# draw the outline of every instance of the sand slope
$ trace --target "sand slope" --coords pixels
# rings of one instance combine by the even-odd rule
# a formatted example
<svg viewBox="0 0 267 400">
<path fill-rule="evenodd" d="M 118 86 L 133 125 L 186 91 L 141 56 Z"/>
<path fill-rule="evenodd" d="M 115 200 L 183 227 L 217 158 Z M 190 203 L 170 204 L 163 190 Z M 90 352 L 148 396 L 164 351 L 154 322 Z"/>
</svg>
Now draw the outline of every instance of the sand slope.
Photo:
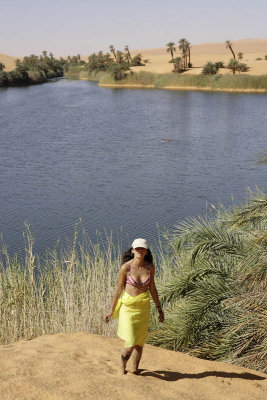
<svg viewBox="0 0 267 400">
<path fill-rule="evenodd" d="M 118 373 L 121 344 L 120 340 L 82 333 L 66 334 L 49 335 L 0 347 L 0 400 L 62 399 L 67 400 L 83 399 L 142 400 L 166 400 L 170 399 L 191 400 L 262 400 L 267 397 L 267 375 L 254 371 L 223 363 L 202 360 L 184 354 L 146 345 L 140 367 L 142 371 L 140 377 L 129 373 L 123 376 Z"/>
<path fill-rule="evenodd" d="M 15 60 L 19 58 L 20 57 L 15 57 L 3 54 L 0 54 L 0 62 L 4 64 L 5 66 L 5 71 L 9 71 L 15 68 Z"/>
<path fill-rule="evenodd" d="M 252 75 L 258 75 L 267 74 L 267 60 L 264 60 L 264 56 L 267 54 L 267 39 L 245 39 L 245 40 L 232 41 L 236 57 L 239 52 L 244 52 L 244 57 L 242 61 L 250 67 L 249 74 Z M 222 61 L 227 64 L 232 55 L 229 49 L 226 49 L 225 42 L 220 43 L 207 43 L 196 45 L 193 44 L 191 50 L 191 60 L 194 67 L 185 73 L 187 74 L 200 74 L 203 67 L 207 61 Z M 155 49 L 150 49 L 136 50 L 132 51 L 133 56 L 134 54 L 141 53 L 144 59 L 148 59 L 151 61 L 144 67 L 136 67 L 133 69 L 137 71 L 144 70 L 159 73 L 171 72 L 173 67 L 172 64 L 167 63 L 171 58 L 170 54 L 166 52 L 166 47 Z M 174 53 L 174 57 L 182 56 L 176 44 L 176 52 Z M 229 73 L 229 70 L 220 69 L 220 73 Z M 263 60 L 256 61 L 256 58 L 263 58 Z"/>
</svg>

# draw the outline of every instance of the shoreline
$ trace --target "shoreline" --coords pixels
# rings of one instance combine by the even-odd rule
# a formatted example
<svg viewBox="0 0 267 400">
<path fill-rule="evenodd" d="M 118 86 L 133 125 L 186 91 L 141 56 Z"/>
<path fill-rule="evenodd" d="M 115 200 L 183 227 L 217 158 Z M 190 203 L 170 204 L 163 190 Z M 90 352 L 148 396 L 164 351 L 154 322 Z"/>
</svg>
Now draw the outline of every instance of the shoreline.
<svg viewBox="0 0 267 400">
<path fill-rule="evenodd" d="M 155 85 L 128 84 L 112 84 L 98 83 L 99 88 L 100 87 L 108 88 L 129 89 L 141 88 L 148 89 L 170 90 L 191 91 L 220 92 L 239 93 L 267 93 L 267 90 L 263 89 L 252 89 L 218 88 L 205 87 L 189 86 L 171 86 L 159 87 L 155 87 Z M 92 81 L 86 78 L 81 78 L 78 80 L 83 80 L 91 82 L 98 82 L 96 81 Z"/>
</svg>

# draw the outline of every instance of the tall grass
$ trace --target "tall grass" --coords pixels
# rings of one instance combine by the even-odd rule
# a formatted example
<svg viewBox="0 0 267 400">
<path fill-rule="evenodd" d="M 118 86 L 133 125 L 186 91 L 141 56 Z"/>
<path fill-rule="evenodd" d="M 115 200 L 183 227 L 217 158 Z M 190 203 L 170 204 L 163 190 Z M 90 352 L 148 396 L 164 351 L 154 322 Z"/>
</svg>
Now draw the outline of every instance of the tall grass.
<svg viewBox="0 0 267 400">
<path fill-rule="evenodd" d="M 100 84 L 106 85 L 110 84 L 122 87 L 125 86 L 138 85 L 146 87 L 147 86 L 157 88 L 177 88 L 190 87 L 202 89 L 219 90 L 256 90 L 267 91 L 267 75 L 256 76 L 248 75 L 237 75 L 233 76 L 232 74 L 210 76 L 206 75 L 188 75 L 169 73 L 160 74 L 144 71 L 136 72 L 130 72 L 125 79 L 118 81 L 114 80 L 112 74 L 108 72 L 91 72 L 85 71 L 80 67 L 70 67 L 66 77 L 74 79 L 88 78 L 88 80 L 96 81 Z"/>
<path fill-rule="evenodd" d="M 116 336 L 116 323 L 111 321 L 107 326 L 103 320 L 104 314 L 109 311 L 120 267 L 122 250 L 119 243 L 115 245 L 110 234 L 103 238 L 99 236 L 98 242 L 94 245 L 83 230 L 82 238 L 78 243 L 77 232 L 72 244 L 65 248 L 60 248 L 47 252 L 46 257 L 40 258 L 34 252 L 34 240 L 28 227 L 26 233 L 26 249 L 24 258 L 15 257 L 10 258 L 5 248 L 2 249 L 2 255 L 0 263 L 0 344 L 6 344 L 23 339 L 28 339 L 46 334 L 53 334 L 61 332 L 77 332 L 81 331 L 110 336 Z M 170 271 L 164 271 L 169 268 L 163 262 L 161 268 L 157 273 L 157 278 L 159 282 L 170 276 Z M 160 249 L 158 253 L 162 260 Z"/>
<path fill-rule="evenodd" d="M 45 334 L 52 334 L 60 332 L 71 332 L 82 331 L 112 336 L 114 332 L 114 324 L 107 325 L 103 324 L 103 314 L 109 310 L 120 263 L 119 256 L 120 252 L 114 246 L 111 239 L 107 237 L 103 246 L 99 243 L 94 246 L 85 234 L 82 243 L 77 243 L 77 238 L 74 239 L 73 245 L 65 249 L 58 249 L 48 253 L 42 262 L 33 252 L 33 239 L 29 231 L 27 231 L 27 244 L 25 259 L 14 258 L 10 259 L 7 252 L 3 249 L 0 273 L 0 344 L 6 344 L 23 338 L 27 339 Z"/>
</svg>

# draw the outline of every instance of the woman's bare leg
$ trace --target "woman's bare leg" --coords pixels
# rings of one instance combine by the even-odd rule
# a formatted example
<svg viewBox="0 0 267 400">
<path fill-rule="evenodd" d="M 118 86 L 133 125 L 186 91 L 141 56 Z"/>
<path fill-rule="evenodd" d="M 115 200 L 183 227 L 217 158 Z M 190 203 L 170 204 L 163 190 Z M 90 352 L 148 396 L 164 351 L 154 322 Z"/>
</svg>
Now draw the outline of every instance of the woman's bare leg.
<svg viewBox="0 0 267 400">
<path fill-rule="evenodd" d="M 134 369 L 133 373 L 136 374 L 140 373 L 139 372 L 139 364 L 142 356 L 143 348 L 142 346 L 136 345 L 135 347 L 134 345 L 133 358 L 133 363 Z"/>
<path fill-rule="evenodd" d="M 121 368 L 122 374 L 126 374 L 126 366 L 127 362 L 129 359 L 133 351 L 134 347 L 130 347 L 128 348 L 124 348 L 122 349 L 121 358 Z"/>
</svg>

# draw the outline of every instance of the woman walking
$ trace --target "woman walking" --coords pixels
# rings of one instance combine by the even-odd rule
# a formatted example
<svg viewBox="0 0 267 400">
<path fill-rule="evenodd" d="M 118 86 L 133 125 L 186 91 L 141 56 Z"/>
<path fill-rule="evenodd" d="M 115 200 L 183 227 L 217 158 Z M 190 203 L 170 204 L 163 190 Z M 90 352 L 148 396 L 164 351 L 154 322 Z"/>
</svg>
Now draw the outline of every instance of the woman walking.
<svg viewBox="0 0 267 400">
<path fill-rule="evenodd" d="M 131 355 L 133 355 L 134 373 L 139 374 L 138 369 L 142 354 L 143 346 L 147 336 L 148 327 L 150 315 L 150 293 L 158 310 L 160 323 L 164 321 L 164 314 L 162 310 L 154 280 L 155 268 L 153 265 L 153 258 L 147 242 L 145 239 L 138 238 L 133 241 L 131 248 L 124 253 L 118 279 L 117 287 L 114 294 L 111 308 L 104 318 L 107 324 L 111 318 L 115 319 L 119 318 L 117 335 L 125 341 L 121 356 L 121 361 L 122 373 L 126 374 L 126 365 Z M 124 290 L 122 297 L 120 297 L 123 291 Z"/>
</svg>

